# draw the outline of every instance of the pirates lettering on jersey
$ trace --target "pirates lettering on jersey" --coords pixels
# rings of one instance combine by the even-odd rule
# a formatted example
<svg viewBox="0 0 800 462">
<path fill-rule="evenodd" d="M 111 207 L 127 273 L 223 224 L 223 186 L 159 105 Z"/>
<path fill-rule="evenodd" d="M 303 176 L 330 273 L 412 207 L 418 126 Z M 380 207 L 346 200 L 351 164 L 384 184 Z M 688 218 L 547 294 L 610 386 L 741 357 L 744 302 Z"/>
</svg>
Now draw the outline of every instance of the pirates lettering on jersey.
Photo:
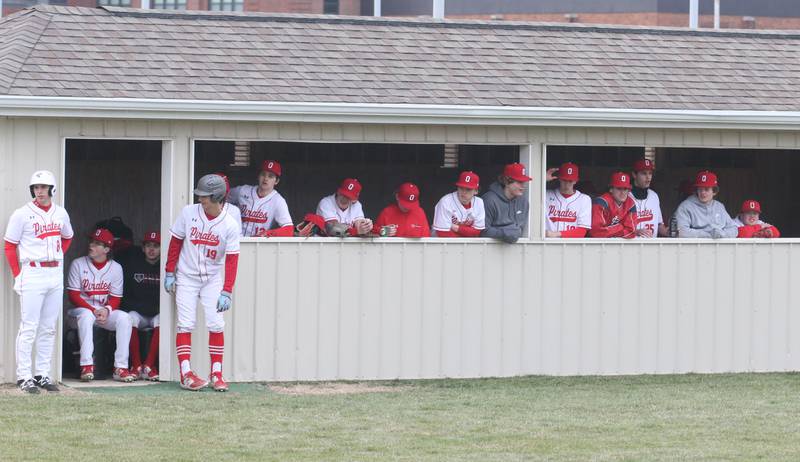
<svg viewBox="0 0 800 462">
<path fill-rule="evenodd" d="M 558 210 L 556 206 L 550 204 L 549 208 L 548 215 L 551 221 L 556 222 L 560 222 L 573 223 L 577 221 L 577 212 L 573 210 Z"/>
<path fill-rule="evenodd" d="M 101 281 L 97 282 L 91 282 L 86 278 L 81 279 L 81 291 L 89 296 L 106 295 L 110 293 L 111 286 L 110 282 Z"/>
<path fill-rule="evenodd" d="M 260 210 L 248 210 L 246 206 L 240 206 L 241 214 L 242 218 L 242 222 L 249 223 L 254 223 L 263 224 L 268 221 L 268 214 Z"/>
<path fill-rule="evenodd" d="M 639 210 L 637 213 L 637 222 L 650 221 L 653 219 L 655 215 L 654 215 L 653 211 L 648 209 L 649 210 Z"/>
<path fill-rule="evenodd" d="M 219 235 L 215 234 L 211 232 L 202 232 L 196 227 L 192 227 L 190 231 L 190 241 L 195 245 L 204 245 L 216 247 L 220 244 L 220 240 Z"/>
<path fill-rule="evenodd" d="M 44 239 L 48 237 L 58 236 L 59 238 L 61 235 L 61 223 L 54 222 L 54 223 L 43 224 L 37 223 L 32 223 L 32 229 L 36 237 L 40 239 Z"/>
</svg>

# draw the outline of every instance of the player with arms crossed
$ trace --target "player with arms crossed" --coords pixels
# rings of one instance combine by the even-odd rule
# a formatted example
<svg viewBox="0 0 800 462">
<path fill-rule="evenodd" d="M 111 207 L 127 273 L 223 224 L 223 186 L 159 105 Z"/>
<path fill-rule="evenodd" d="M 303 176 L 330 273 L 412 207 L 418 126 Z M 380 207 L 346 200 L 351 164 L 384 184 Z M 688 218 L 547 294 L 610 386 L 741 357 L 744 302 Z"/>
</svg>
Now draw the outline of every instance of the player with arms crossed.
<svg viewBox="0 0 800 462">
<path fill-rule="evenodd" d="M 224 180 L 219 175 L 209 174 L 199 179 L 194 194 L 198 197 L 199 203 L 184 207 L 170 230 L 172 236 L 170 240 L 164 285 L 167 292 L 176 296 L 177 312 L 177 330 L 176 343 L 177 355 L 180 366 L 181 387 L 188 390 L 199 390 L 207 386 L 209 382 L 197 376 L 191 368 L 191 336 L 195 326 L 198 298 L 204 309 L 209 336 L 209 350 L 211 361 L 210 383 L 215 391 L 228 391 L 228 386 L 222 375 L 222 365 L 224 349 L 224 325 L 223 312 L 231 308 L 231 296 L 237 272 L 240 244 L 239 239 L 240 233 L 236 220 L 222 209 L 226 190 Z"/>
<path fill-rule="evenodd" d="M 609 238 L 619 237 L 626 238 L 632 238 L 646 233 L 646 230 L 636 230 L 636 222 L 637 212 L 635 202 L 629 194 L 631 189 L 629 173 L 617 172 L 611 175 L 608 192 L 594 199 L 592 210 L 592 227 L 588 234 L 592 237 Z"/>
<path fill-rule="evenodd" d="M 364 217 L 362 206 L 358 199 L 362 188 L 360 182 L 353 178 L 346 178 L 340 185 L 335 193 L 320 200 L 317 207 L 316 214 L 324 218 L 326 227 L 325 231 L 328 236 L 366 236 L 373 230 L 373 221 Z"/>
<path fill-rule="evenodd" d="M 750 199 L 743 202 L 739 215 L 734 219 L 734 223 L 738 226 L 738 238 L 776 238 L 780 237 L 780 233 L 777 227 L 760 220 L 761 208 L 760 202 Z"/>
<path fill-rule="evenodd" d="M 456 183 L 457 190 L 442 197 L 435 207 L 433 227 L 436 237 L 477 237 L 485 227 L 485 212 L 483 199 L 477 196 L 479 185 L 479 176 L 471 171 L 463 171 Z"/>
<path fill-rule="evenodd" d="M 632 176 L 634 183 L 631 192 L 631 197 L 635 202 L 637 213 L 637 218 L 636 231 L 642 231 L 636 234 L 640 237 L 654 238 L 657 237 L 665 237 L 669 236 L 669 231 L 663 220 L 660 204 L 660 199 L 657 193 L 650 188 L 655 168 L 654 163 L 648 159 L 639 159 L 634 163 Z"/>
<path fill-rule="evenodd" d="M 38 386 L 48 391 L 57 392 L 59 388 L 49 377 L 58 318 L 63 306 L 63 258 L 71 242 L 73 231 L 68 214 L 63 208 L 53 203 L 52 198 L 56 192 L 55 175 L 51 172 L 42 170 L 34 173 L 28 183 L 32 200 L 11 214 L 4 237 L 6 258 L 14 278 L 14 289 L 20 297 L 21 317 L 16 343 L 16 373 L 18 386 L 24 392 L 35 394 L 39 392 Z M 36 343 L 36 376 L 32 372 L 32 351 Z"/>
<path fill-rule="evenodd" d="M 592 225 L 592 202 L 590 197 L 575 189 L 575 185 L 579 179 L 579 169 L 576 164 L 568 162 L 563 164 L 558 168 L 552 168 L 547 170 L 547 181 L 559 179 L 559 186 L 555 189 L 548 189 L 546 193 L 546 202 L 545 219 L 546 237 L 555 237 L 574 238 L 585 237 Z"/>
<path fill-rule="evenodd" d="M 70 302 L 75 307 L 67 311 L 70 326 L 77 328 L 80 344 L 80 377 L 84 382 L 95 379 L 93 358 L 94 348 L 93 329 L 94 325 L 116 333 L 113 380 L 124 382 L 134 382 L 136 378 L 128 369 L 129 349 L 132 323 L 128 313 L 118 309 L 123 295 L 123 283 L 124 279 L 122 267 L 108 257 L 114 242 L 114 235 L 108 229 L 98 228 L 89 235 L 88 255 L 73 260 L 69 270 L 67 290 Z"/>
<path fill-rule="evenodd" d="M 277 161 L 269 160 L 263 162 L 258 178 L 258 184 L 238 186 L 231 189 L 227 199 L 231 204 L 239 207 L 241 218 L 241 236 L 246 237 L 267 237 L 276 236 L 291 237 L 295 231 L 286 201 L 275 188 L 280 181 L 282 171 L 281 166 Z M 273 224 L 277 224 L 277 228 L 272 230 Z"/>
</svg>

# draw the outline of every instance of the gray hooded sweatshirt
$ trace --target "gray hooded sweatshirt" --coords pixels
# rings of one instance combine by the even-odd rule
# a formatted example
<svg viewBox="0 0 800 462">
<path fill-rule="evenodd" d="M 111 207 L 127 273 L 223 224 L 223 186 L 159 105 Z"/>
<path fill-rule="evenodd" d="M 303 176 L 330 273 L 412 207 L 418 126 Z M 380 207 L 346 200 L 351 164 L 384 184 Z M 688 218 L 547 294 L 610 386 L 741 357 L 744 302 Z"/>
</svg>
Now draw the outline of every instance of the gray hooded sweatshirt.
<svg viewBox="0 0 800 462">
<path fill-rule="evenodd" d="M 675 213 L 680 237 L 701 238 L 736 238 L 738 233 L 738 228 L 721 202 L 713 200 L 707 204 L 703 204 L 696 195 L 692 195 L 681 203 Z"/>
<path fill-rule="evenodd" d="M 503 191 L 503 187 L 499 182 L 494 182 L 490 186 L 488 191 L 482 195 L 484 203 L 486 218 L 486 227 L 481 233 L 481 237 L 488 237 L 502 240 L 508 243 L 514 243 L 521 237 L 526 235 L 529 211 L 529 202 L 525 195 L 515 198 L 511 200 L 507 199 Z"/>
</svg>

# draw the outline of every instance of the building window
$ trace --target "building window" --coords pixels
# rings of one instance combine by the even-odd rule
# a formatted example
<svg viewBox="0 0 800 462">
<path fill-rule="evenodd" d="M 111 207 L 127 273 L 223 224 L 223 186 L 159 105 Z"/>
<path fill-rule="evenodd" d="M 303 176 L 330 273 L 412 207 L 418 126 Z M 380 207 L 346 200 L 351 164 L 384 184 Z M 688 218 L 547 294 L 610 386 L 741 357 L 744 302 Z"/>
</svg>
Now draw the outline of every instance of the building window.
<svg viewBox="0 0 800 462">
<path fill-rule="evenodd" d="M 339 14 L 339 0 L 324 0 L 323 10 L 323 14 Z"/>
<path fill-rule="evenodd" d="M 210 11 L 243 11 L 243 0 L 210 0 Z"/>
<path fill-rule="evenodd" d="M 97 5 L 100 6 L 108 6 L 127 7 L 131 7 L 131 0 L 98 0 Z"/>
<path fill-rule="evenodd" d="M 153 9 L 162 9 L 185 10 L 186 8 L 186 0 L 153 0 Z"/>
</svg>

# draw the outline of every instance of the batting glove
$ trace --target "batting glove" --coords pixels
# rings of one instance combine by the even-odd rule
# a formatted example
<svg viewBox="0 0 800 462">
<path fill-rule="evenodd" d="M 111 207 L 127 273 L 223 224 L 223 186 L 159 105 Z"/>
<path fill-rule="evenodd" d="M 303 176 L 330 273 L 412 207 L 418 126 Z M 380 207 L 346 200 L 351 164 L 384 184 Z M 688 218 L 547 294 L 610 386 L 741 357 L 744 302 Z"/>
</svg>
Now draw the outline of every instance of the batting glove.
<svg viewBox="0 0 800 462">
<path fill-rule="evenodd" d="M 19 295 L 21 295 L 21 275 L 18 275 L 14 277 L 14 281 L 13 290 Z"/>
<path fill-rule="evenodd" d="M 175 294 L 176 280 L 174 273 L 166 273 L 165 276 L 164 286 L 167 293 L 171 294 Z"/>
<path fill-rule="evenodd" d="M 223 312 L 229 310 L 231 307 L 232 302 L 230 293 L 226 291 L 222 291 L 218 299 L 217 306 L 217 312 Z"/>
</svg>

